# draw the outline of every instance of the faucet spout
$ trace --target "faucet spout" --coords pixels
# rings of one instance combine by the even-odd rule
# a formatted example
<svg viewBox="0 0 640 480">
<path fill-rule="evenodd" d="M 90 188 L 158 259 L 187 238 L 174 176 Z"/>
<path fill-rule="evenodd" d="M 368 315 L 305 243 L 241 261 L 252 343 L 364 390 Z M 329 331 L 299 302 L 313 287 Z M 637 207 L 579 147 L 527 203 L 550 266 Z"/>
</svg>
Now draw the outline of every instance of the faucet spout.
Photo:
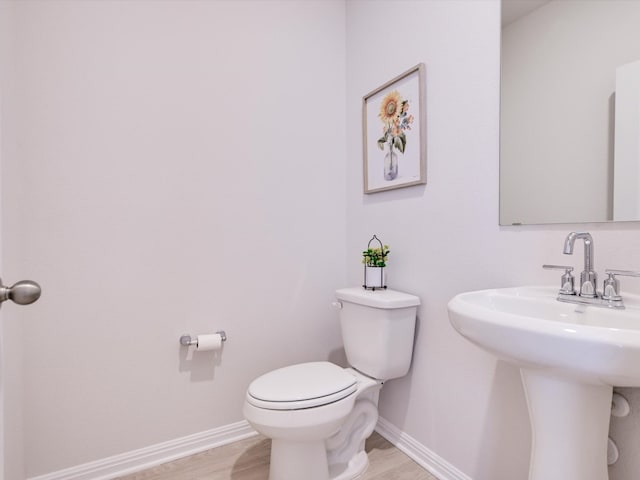
<svg viewBox="0 0 640 480">
<path fill-rule="evenodd" d="M 594 248 L 592 236 L 587 232 L 571 232 L 565 239 L 563 254 L 573 254 L 575 239 L 584 240 L 584 268 L 581 273 L 580 288 L 580 295 L 594 298 L 597 294 L 597 273 L 593 270 L 594 256 Z"/>
</svg>

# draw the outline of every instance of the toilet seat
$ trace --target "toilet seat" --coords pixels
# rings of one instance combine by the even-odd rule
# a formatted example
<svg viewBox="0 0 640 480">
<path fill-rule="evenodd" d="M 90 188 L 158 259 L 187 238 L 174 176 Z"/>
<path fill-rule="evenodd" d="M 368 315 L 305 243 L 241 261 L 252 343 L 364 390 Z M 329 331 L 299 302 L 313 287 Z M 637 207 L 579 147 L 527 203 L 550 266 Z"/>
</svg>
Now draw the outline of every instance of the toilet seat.
<svg viewBox="0 0 640 480">
<path fill-rule="evenodd" d="M 349 371 L 329 362 L 311 362 L 284 367 L 265 374 L 253 381 L 250 385 L 247 392 L 247 402 L 256 407 L 273 410 L 293 410 L 313 408 L 329 404 L 346 398 L 357 390 L 357 379 Z"/>
</svg>

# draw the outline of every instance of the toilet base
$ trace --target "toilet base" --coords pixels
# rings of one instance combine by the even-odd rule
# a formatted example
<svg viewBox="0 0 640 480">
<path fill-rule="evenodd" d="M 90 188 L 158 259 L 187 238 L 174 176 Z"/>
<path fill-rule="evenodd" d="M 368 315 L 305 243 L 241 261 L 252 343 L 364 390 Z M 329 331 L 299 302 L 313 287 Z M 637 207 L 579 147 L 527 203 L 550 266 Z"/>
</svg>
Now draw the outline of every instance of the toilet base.
<svg viewBox="0 0 640 480">
<path fill-rule="evenodd" d="M 273 439 L 271 447 L 272 451 L 269 475 L 269 480 L 288 480 L 300 478 L 300 472 L 304 472 L 304 480 L 352 480 L 360 476 L 367 470 L 369 462 L 367 453 L 363 451 L 354 456 L 347 465 L 334 465 L 328 468 L 326 450 L 323 442 L 289 442 Z"/>
<path fill-rule="evenodd" d="M 289 441 L 278 439 L 272 439 L 271 452 L 271 458 L 269 480 L 291 480 L 300 478 L 300 473 L 304 471 L 304 480 L 330 480 L 327 460 L 326 449 L 323 441 L 300 442 L 296 441 Z"/>
</svg>

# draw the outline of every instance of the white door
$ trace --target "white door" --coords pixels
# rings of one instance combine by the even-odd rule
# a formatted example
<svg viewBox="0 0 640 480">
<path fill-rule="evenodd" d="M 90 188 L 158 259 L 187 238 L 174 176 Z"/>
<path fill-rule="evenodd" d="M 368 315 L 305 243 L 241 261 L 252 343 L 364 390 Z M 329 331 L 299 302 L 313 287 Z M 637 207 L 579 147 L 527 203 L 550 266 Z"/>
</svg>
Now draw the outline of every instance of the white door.
<svg viewBox="0 0 640 480">
<path fill-rule="evenodd" d="M 4 108 L 4 97 L 7 77 L 8 65 L 8 55 L 10 38 L 9 33 L 10 24 L 9 20 L 10 12 L 10 8 L 8 2 L 0 2 L 0 167 L 4 158 L 3 132 Z M 2 312 L 0 312 L 0 480 L 4 480 L 5 463 L 4 458 L 5 447 L 4 416 L 5 403 L 4 401 L 5 395 L 3 377 L 4 379 L 4 364 L 3 360 L 4 348 L 3 344 L 5 336 Z M 0 261 L 0 269 L 3 267 Z"/>
<path fill-rule="evenodd" d="M 12 2 L 0 1 L 0 173 L 1 185 L 13 180 L 7 177 L 7 162 L 11 155 L 13 138 L 8 119 L 9 114 L 10 86 L 12 31 L 13 22 L 11 20 L 13 9 Z M 15 330 L 20 325 L 12 319 L 10 313 L 1 311 L 15 306 L 11 305 L 0 310 L 0 480 L 16 475 L 6 475 L 7 463 L 4 461 L 12 458 L 6 452 L 11 442 L 5 440 L 6 434 L 5 410 L 12 402 L 7 402 L 9 385 L 7 375 L 7 353 L 11 350 L 19 349 L 21 345 L 15 345 L 17 336 Z M 39 286 L 33 282 L 19 282 L 12 287 L 6 288 L 0 282 L 0 304 L 6 300 L 12 300 L 17 303 L 29 304 L 38 299 L 40 292 Z M 0 262 L 0 279 L 4 275 L 2 262 Z M 8 255 L 13 253 L 2 248 L 2 253 Z M 0 191 L 0 199 L 4 197 Z M 6 247 L 3 243 L 0 247 Z M 6 279 L 11 281 L 16 279 Z"/>
<path fill-rule="evenodd" d="M 10 287 L 4 286 L 0 281 L 0 306 L 5 301 L 9 300 L 21 305 L 27 305 L 36 301 L 40 296 L 41 290 L 39 285 L 35 282 L 26 280 L 18 282 Z M 4 480 L 5 474 L 5 442 L 4 421 L 5 403 L 4 378 L 4 362 L 6 346 L 4 341 L 12 335 L 5 335 L 6 332 L 4 322 L 0 315 L 0 480 Z"/>
<path fill-rule="evenodd" d="M 4 457 L 4 393 L 2 377 L 2 365 L 0 362 L 0 480 L 4 480 L 4 464 L 5 466 Z M 2 320 L 0 316 L 0 338 L 4 337 L 2 330 Z"/>
</svg>

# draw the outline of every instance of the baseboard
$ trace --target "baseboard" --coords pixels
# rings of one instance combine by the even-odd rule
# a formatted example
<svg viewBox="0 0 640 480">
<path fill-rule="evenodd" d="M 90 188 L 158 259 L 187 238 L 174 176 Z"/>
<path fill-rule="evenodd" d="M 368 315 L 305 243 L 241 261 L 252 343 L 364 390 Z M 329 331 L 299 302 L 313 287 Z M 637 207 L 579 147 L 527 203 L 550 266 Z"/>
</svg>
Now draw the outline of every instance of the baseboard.
<svg viewBox="0 0 640 480">
<path fill-rule="evenodd" d="M 27 480 L 109 480 L 207 450 L 213 448 L 232 443 L 258 434 L 245 420 L 235 423 L 129 452 L 35 477 L 31 477 Z M 441 480 L 473 480 L 410 436 L 383 418 L 379 418 L 376 431 L 421 466 Z"/>
<path fill-rule="evenodd" d="M 241 421 L 236 423 L 150 446 L 122 454 L 43 475 L 29 478 L 28 480 L 107 480 L 155 466 L 164 463 L 220 446 L 250 437 L 258 433 L 245 421 Z"/>
<path fill-rule="evenodd" d="M 376 427 L 377 432 L 391 443 L 440 480 L 472 480 L 472 479 L 410 436 L 396 427 L 388 421 L 380 417 Z"/>
</svg>

